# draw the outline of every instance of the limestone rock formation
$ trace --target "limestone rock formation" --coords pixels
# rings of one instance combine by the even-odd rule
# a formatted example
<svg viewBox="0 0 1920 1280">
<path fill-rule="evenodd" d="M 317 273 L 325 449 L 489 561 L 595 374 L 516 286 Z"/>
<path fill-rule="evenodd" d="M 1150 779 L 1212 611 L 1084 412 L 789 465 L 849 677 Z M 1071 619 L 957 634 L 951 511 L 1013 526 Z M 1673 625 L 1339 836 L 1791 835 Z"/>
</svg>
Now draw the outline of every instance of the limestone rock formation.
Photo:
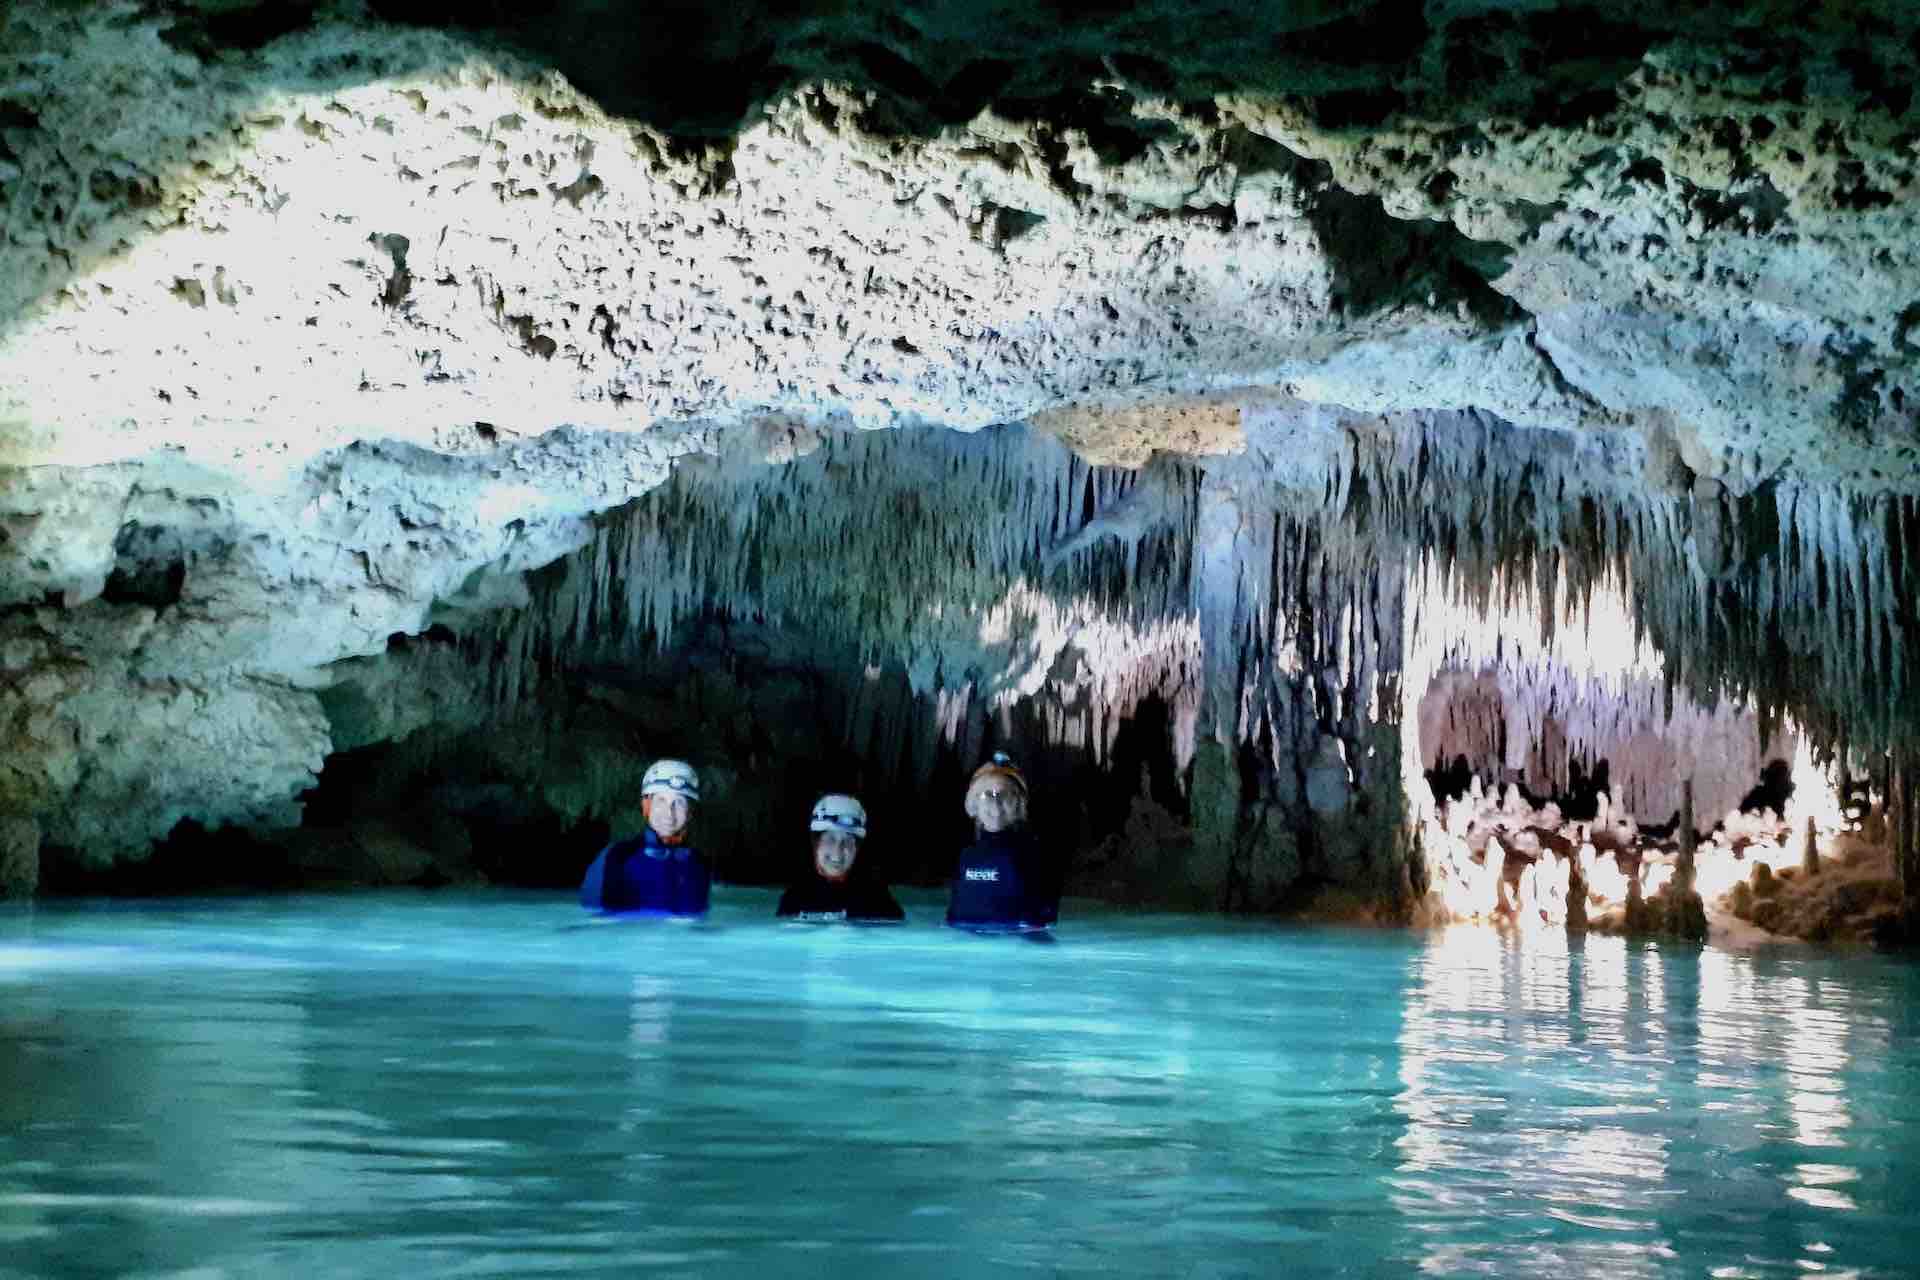
<svg viewBox="0 0 1920 1280">
<path fill-rule="evenodd" d="M 778 619 L 839 673 L 892 664 L 949 744 L 976 744 L 990 713 L 1100 763 L 1136 707 L 1165 700 L 1167 749 L 1209 823 L 1192 850 L 1225 905 L 1271 905 L 1308 881 L 1409 896 L 1422 887 L 1402 855 L 1416 710 L 1430 678 L 1500 682 L 1505 763 L 1557 783 L 1571 754 L 1601 745 L 1641 761 L 1635 802 L 1657 807 L 1652 733 L 1686 759 L 1783 716 L 1823 751 L 1894 751 L 1888 787 L 1905 797 L 1920 734 L 1914 635 L 1920 455 L 1917 13 L 1867 2 L 1788 17 L 1774 5 L 1153 3 L 1070 14 L 1001 0 L 948 4 L 545 5 L 536 13 L 417 0 L 122 0 L 87 6 L 23 0 L 0 17 L 0 814 L 31 821 L 60 858 L 134 856 L 180 821 L 286 826 L 329 755 L 481 718 L 514 688 L 729 608 Z M 1571 678 L 1556 639 L 1599 587 L 1624 593 L 1630 677 Z M 1022 422 L 1136 478 L 1036 457 L 1034 445 L 856 447 L 855 430 L 897 428 L 903 441 Z M 383 654 L 438 623 L 470 645 L 425 684 Z M 904 577 L 871 535 L 910 528 L 915 489 L 943 528 Z M 829 463 L 890 471 L 890 505 L 821 476 Z M 1482 639 L 1488 621 L 1540 637 L 1525 659 Z M 837 586 L 820 557 L 853 544 L 866 559 Z"/>
</svg>

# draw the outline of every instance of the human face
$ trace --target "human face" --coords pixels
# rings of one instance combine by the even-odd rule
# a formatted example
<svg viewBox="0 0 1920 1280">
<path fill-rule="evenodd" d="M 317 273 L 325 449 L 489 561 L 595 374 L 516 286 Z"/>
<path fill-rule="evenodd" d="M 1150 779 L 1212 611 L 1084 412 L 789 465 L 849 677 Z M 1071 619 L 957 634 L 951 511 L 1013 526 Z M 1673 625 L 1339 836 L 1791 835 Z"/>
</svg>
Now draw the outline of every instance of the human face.
<svg viewBox="0 0 1920 1280">
<path fill-rule="evenodd" d="M 841 880 L 847 876 L 857 856 L 858 838 L 846 832 L 827 831 L 816 833 L 813 841 L 814 863 L 819 874 L 829 880 Z"/>
<path fill-rule="evenodd" d="M 662 840 L 671 840 L 683 834 L 690 820 L 691 804 L 687 797 L 670 792 L 656 792 L 647 798 L 648 824 Z"/>
<path fill-rule="evenodd" d="M 1016 784 L 1003 777 L 987 777 L 976 783 L 970 791 L 970 811 L 977 824 L 986 832 L 997 833 L 1008 829 L 1024 820 L 1026 806 L 1024 794 Z"/>
</svg>

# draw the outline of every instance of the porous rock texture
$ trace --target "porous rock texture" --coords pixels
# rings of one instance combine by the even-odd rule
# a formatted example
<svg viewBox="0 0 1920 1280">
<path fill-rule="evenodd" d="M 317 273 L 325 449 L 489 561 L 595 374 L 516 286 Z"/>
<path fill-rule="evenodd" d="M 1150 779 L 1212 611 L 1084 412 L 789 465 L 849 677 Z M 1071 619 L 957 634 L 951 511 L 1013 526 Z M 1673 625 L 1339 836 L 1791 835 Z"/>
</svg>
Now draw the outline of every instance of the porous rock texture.
<svg viewBox="0 0 1920 1280">
<path fill-rule="evenodd" d="M 1485 611 L 1533 582 L 1542 631 L 1610 573 L 1681 686 L 1793 712 L 1827 743 L 1912 752 L 1915 498 L 1920 492 L 1917 15 L 1904 5 L 1430 3 L 1045 5 L 1015 3 L 451 6 L 424 0 L 164 0 L 77 6 L 45 0 L 0 12 L 0 812 L 34 819 L 48 844 L 90 861 L 138 852 L 182 818 L 270 827 L 292 821 L 351 704 L 356 735 L 380 720 L 360 699 L 319 695 L 434 620 L 497 645 L 470 658 L 515 673 L 562 660 L 551 617 L 503 623 L 538 597 L 525 572 L 632 528 L 600 517 L 665 483 L 676 458 L 744 449 L 776 469 L 859 427 L 962 429 L 1028 421 L 1093 461 L 1138 466 L 1159 448 L 1194 462 L 1095 485 L 999 558 L 1004 592 L 974 591 L 964 627 L 813 632 L 898 663 L 949 726 L 973 697 L 1097 687 L 1100 716 L 1165 695 L 1196 812 L 1231 811 L 1234 831 L 1193 837 L 1223 902 L 1274 866 L 1269 904 L 1340 840 L 1316 820 L 1397 785 L 1401 676 L 1486 669 L 1417 588 L 1425 552 L 1448 600 Z M 1113 670 L 1048 660 L 1006 679 L 985 615 L 1124 622 L 1145 644 L 1095 642 Z M 685 592 L 652 619 L 775 597 L 763 578 L 823 571 L 776 548 L 724 582 L 689 562 L 732 551 L 667 539 Z M 1258 854 L 1270 804 L 1289 814 L 1285 847 Z M 1266 762 L 1223 768 L 1195 739 Z M 1393 863 L 1351 881 L 1382 892 Z"/>
</svg>

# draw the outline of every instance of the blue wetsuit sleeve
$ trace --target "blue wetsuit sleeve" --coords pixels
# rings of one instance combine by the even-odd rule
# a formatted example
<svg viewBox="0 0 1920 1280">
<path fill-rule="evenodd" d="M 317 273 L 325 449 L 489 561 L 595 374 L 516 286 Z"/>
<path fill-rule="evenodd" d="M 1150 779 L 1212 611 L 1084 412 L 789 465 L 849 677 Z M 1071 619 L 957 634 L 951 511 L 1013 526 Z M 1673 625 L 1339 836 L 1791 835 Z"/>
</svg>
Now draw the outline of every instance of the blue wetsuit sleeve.
<svg viewBox="0 0 1920 1280">
<path fill-rule="evenodd" d="M 596 910 L 604 908 L 604 881 L 607 860 L 613 846 L 610 845 L 599 853 L 590 865 L 583 880 L 580 891 L 580 900 L 583 907 Z"/>
</svg>

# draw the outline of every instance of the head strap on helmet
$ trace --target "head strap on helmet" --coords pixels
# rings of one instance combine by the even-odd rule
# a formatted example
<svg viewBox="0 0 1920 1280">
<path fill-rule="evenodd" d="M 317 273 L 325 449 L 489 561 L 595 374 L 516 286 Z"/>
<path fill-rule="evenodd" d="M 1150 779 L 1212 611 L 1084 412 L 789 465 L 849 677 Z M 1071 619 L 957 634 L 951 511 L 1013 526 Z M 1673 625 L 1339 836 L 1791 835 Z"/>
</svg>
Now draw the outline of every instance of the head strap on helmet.
<svg viewBox="0 0 1920 1280">
<path fill-rule="evenodd" d="M 675 759 L 661 759 L 651 765 L 643 775 L 641 791 L 643 797 L 659 794 L 672 794 L 681 796 L 693 802 L 700 799 L 700 788 L 698 776 L 694 769 L 684 761 Z"/>
<path fill-rule="evenodd" d="M 830 793 L 819 798 L 810 814 L 809 830 L 813 832 L 837 831 L 862 839 L 867 833 L 867 815 L 859 800 L 849 795 L 838 793 Z"/>
</svg>

